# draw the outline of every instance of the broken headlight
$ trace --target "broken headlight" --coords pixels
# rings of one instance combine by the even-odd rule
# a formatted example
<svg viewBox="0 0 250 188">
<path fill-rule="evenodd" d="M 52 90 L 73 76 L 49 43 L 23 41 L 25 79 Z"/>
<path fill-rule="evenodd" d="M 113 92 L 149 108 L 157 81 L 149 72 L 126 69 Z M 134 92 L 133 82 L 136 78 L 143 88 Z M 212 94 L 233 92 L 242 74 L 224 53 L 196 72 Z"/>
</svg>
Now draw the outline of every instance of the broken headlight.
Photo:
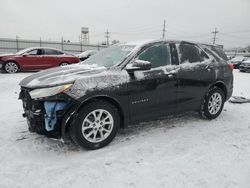
<svg viewBox="0 0 250 188">
<path fill-rule="evenodd" d="M 29 92 L 30 95 L 32 99 L 38 98 L 42 98 L 52 96 L 63 92 L 68 89 L 73 85 L 71 84 L 66 84 L 64 85 L 58 86 L 47 88 L 36 89 Z"/>
</svg>

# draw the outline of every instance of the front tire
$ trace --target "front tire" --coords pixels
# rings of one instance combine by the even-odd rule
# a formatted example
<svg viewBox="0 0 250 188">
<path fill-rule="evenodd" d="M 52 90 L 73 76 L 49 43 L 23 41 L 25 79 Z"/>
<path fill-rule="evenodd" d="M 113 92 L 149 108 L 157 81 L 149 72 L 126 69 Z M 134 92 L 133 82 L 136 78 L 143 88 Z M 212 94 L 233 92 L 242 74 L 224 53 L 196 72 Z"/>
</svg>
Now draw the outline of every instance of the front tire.
<svg viewBox="0 0 250 188">
<path fill-rule="evenodd" d="M 70 135 L 73 141 L 77 144 L 86 149 L 92 150 L 101 148 L 109 144 L 115 137 L 120 126 L 120 119 L 119 114 L 117 110 L 114 106 L 107 102 L 103 101 L 96 101 L 91 103 L 90 103 L 83 107 L 78 114 L 75 121 L 70 128 Z"/>
<path fill-rule="evenodd" d="M 222 110 L 224 106 L 225 100 L 225 95 L 221 88 L 215 87 L 211 89 L 207 92 L 207 93 L 204 100 L 200 110 L 200 113 L 203 118 L 210 119 L 214 119 L 218 117 L 222 111 Z"/>
<path fill-rule="evenodd" d="M 4 69 L 6 73 L 14 73 L 18 72 L 19 68 L 18 64 L 14 62 L 8 62 L 4 65 Z"/>
</svg>

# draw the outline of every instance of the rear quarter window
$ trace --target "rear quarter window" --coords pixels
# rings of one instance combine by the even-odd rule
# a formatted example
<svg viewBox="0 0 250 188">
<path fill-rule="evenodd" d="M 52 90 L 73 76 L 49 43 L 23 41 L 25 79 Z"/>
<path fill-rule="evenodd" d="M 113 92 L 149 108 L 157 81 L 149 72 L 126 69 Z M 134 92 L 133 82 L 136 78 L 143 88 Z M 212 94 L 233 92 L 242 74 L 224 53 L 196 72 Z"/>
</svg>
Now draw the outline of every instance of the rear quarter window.
<svg viewBox="0 0 250 188">
<path fill-rule="evenodd" d="M 220 48 L 216 47 L 212 47 L 211 49 L 220 57 L 224 60 L 228 61 L 228 59 L 224 51 Z"/>
</svg>

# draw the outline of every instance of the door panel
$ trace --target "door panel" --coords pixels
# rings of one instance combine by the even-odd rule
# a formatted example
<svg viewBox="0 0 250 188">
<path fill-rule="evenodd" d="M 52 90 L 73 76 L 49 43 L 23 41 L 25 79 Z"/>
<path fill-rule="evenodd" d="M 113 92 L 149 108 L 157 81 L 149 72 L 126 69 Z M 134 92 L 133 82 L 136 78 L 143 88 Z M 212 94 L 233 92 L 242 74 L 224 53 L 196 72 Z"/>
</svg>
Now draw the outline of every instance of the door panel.
<svg viewBox="0 0 250 188">
<path fill-rule="evenodd" d="M 21 59 L 22 62 L 20 63 L 23 65 L 23 69 L 26 70 L 38 70 L 43 68 L 44 61 L 42 53 L 42 50 L 40 49 L 35 49 L 33 50 L 32 50 L 28 52 L 26 53 L 28 54 L 23 55 L 23 57 Z"/>
<path fill-rule="evenodd" d="M 41 58 L 43 58 L 43 63 L 44 61 L 43 67 L 46 68 L 57 67 L 58 65 L 58 57 L 55 55 L 45 55 Z"/>
<path fill-rule="evenodd" d="M 175 105 L 177 86 L 177 75 L 173 72 L 176 68 L 176 66 L 170 66 L 171 58 L 170 48 L 168 44 L 158 44 L 148 48 L 138 56 L 138 59 L 151 62 L 153 68 L 149 70 L 145 71 L 136 71 L 132 74 L 130 74 L 130 81 L 128 84 L 129 98 L 129 102 L 131 121 L 134 122 L 153 119 L 171 113 L 175 111 Z M 153 49 L 151 48 L 156 47 Z"/>
<path fill-rule="evenodd" d="M 44 55 L 45 53 L 44 59 L 46 63 L 46 65 L 47 63 L 49 67 L 55 67 L 59 66 L 60 62 L 59 63 L 60 59 L 60 56 L 59 56 L 61 52 L 58 51 L 54 49 L 44 49 Z"/>
<path fill-rule="evenodd" d="M 180 68 L 178 72 L 178 86 L 177 97 L 178 111 L 182 111 L 199 109 L 202 101 L 209 86 L 215 79 L 215 73 L 212 60 L 199 47 L 193 44 L 187 43 L 181 43 L 177 44 L 178 54 L 179 56 Z"/>
</svg>

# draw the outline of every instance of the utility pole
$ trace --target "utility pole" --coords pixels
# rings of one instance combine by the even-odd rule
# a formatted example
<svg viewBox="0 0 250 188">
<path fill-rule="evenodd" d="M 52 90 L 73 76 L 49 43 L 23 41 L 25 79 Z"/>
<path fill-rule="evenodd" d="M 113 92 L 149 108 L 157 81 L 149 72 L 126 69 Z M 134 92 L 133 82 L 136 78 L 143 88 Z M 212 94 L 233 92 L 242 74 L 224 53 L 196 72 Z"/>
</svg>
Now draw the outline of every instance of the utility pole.
<svg viewBox="0 0 250 188">
<path fill-rule="evenodd" d="M 63 45 L 64 41 L 63 37 L 61 37 L 61 50 L 63 50 Z"/>
<path fill-rule="evenodd" d="M 165 39 L 166 25 L 166 20 L 164 20 L 163 29 L 163 33 L 162 38 Z"/>
<path fill-rule="evenodd" d="M 19 38 L 16 34 L 16 43 L 17 53 L 19 50 Z"/>
<path fill-rule="evenodd" d="M 216 37 L 219 32 L 217 29 L 217 28 L 214 29 L 216 30 L 210 33 L 214 34 L 213 39 L 213 45 L 217 44 L 216 43 L 216 41 L 217 37 Z"/>
<path fill-rule="evenodd" d="M 41 48 L 42 45 L 42 41 L 41 36 L 39 42 Z"/>
<path fill-rule="evenodd" d="M 106 43 L 108 47 L 109 45 L 110 32 L 109 32 L 107 28 L 107 31 L 105 33 L 105 37 L 107 42 Z"/>
</svg>

